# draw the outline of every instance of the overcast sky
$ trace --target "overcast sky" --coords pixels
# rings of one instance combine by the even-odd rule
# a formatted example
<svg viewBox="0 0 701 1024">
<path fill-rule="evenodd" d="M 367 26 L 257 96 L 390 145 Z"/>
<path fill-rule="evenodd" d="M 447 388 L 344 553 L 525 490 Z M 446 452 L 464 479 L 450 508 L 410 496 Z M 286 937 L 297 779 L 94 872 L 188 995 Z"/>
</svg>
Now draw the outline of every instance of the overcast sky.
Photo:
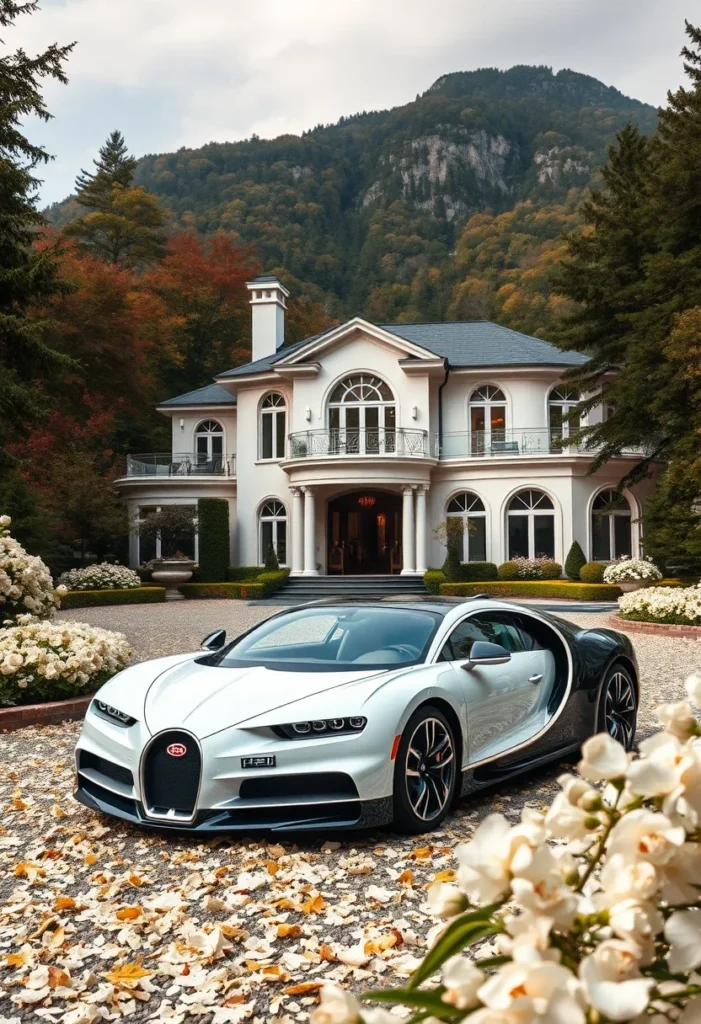
<svg viewBox="0 0 701 1024">
<path fill-rule="evenodd" d="M 46 96 L 55 119 L 46 127 L 31 125 L 32 141 L 42 141 L 57 159 L 44 171 L 43 201 L 50 202 L 69 195 L 80 166 L 87 167 L 111 129 L 120 128 L 136 155 L 249 137 L 295 133 L 361 110 L 382 109 L 409 101 L 444 73 L 493 66 L 504 69 L 516 64 L 541 64 L 588 73 L 634 97 L 659 105 L 683 77 L 679 52 L 684 41 L 684 17 L 695 18 L 692 0 L 515 0 L 258 0 L 42 0 L 42 9 L 6 33 L 5 45 L 14 50 L 20 44 L 32 52 L 51 42 L 78 42 L 68 64 L 69 86 L 49 85 Z"/>
</svg>

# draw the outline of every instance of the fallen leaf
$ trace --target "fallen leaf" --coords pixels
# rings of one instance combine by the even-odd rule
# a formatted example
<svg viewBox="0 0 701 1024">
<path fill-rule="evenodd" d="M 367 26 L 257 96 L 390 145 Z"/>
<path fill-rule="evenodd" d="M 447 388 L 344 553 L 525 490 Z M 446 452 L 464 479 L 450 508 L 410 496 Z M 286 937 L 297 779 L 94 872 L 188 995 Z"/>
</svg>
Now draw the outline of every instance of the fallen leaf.
<svg viewBox="0 0 701 1024">
<path fill-rule="evenodd" d="M 266 860 L 265 865 L 269 874 L 274 877 L 281 869 L 281 865 L 277 861 L 273 860 Z"/>
<path fill-rule="evenodd" d="M 432 846 L 425 846 L 427 847 L 418 848 L 409 854 L 409 859 L 416 860 L 423 860 L 430 859 L 433 851 Z"/>
<path fill-rule="evenodd" d="M 48 983 L 50 988 L 65 987 L 70 987 L 70 976 L 66 971 L 54 966 L 48 966 Z"/>
<path fill-rule="evenodd" d="M 456 874 L 454 870 L 450 869 L 445 869 L 436 873 L 435 878 L 435 882 L 452 882 L 455 880 Z"/>
<path fill-rule="evenodd" d="M 21 953 L 11 953 L 6 955 L 6 964 L 10 967 L 18 967 L 23 966 L 26 962 L 25 954 Z"/>
<path fill-rule="evenodd" d="M 123 963 L 114 967 L 111 971 L 104 974 L 104 977 L 112 984 L 117 987 L 125 987 L 130 988 L 137 984 L 142 978 L 149 976 L 152 972 L 145 970 L 139 963 Z"/>
<path fill-rule="evenodd" d="M 332 962 L 337 962 L 337 958 L 331 946 L 326 943 L 322 943 L 319 949 L 319 955 L 323 961 Z"/>
<path fill-rule="evenodd" d="M 300 926 L 296 924 L 279 924 L 277 928 L 277 938 L 299 937 L 302 933 L 302 930 Z"/>
<path fill-rule="evenodd" d="M 399 875 L 398 882 L 405 885 L 412 886 L 414 882 L 414 873 L 410 869 L 406 869 Z"/>
<path fill-rule="evenodd" d="M 366 941 L 363 948 L 365 953 L 369 955 L 374 955 L 382 953 L 388 949 L 392 948 L 398 944 L 398 940 L 396 934 L 390 934 L 379 938 Z"/>
<path fill-rule="evenodd" d="M 98 857 L 94 853 L 90 853 L 85 856 L 84 860 L 84 864 L 88 866 L 92 866 L 98 861 Z"/>
<path fill-rule="evenodd" d="M 74 898 L 67 896 L 58 896 L 53 907 L 54 911 L 69 910 L 76 909 L 77 904 Z"/>
<path fill-rule="evenodd" d="M 288 986 L 283 990 L 285 995 L 303 995 L 318 991 L 326 984 L 322 981 L 308 981 Z"/>
<path fill-rule="evenodd" d="M 123 921 L 134 920 L 141 916 L 143 912 L 142 908 L 138 904 L 133 906 L 127 906 L 116 912 L 116 918 Z"/>
<path fill-rule="evenodd" d="M 300 910 L 307 915 L 322 913 L 327 906 L 326 902 L 320 894 L 316 894 L 318 895 L 311 897 L 301 905 Z"/>
</svg>

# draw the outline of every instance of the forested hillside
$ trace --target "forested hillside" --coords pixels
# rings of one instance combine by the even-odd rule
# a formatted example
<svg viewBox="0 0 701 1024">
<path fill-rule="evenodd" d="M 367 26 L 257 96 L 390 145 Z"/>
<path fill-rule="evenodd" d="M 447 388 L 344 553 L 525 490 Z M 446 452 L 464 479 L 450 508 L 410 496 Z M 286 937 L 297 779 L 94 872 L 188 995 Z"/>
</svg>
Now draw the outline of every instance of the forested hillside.
<svg viewBox="0 0 701 1024">
<path fill-rule="evenodd" d="M 415 320 L 456 316 L 491 316 L 524 329 L 542 332 L 553 304 L 543 269 L 550 260 L 559 233 L 574 226 L 581 190 L 595 179 L 609 144 L 630 119 L 646 133 L 654 129 L 657 112 L 586 75 L 540 67 L 516 67 L 504 72 L 488 69 L 446 75 L 414 101 L 393 110 L 355 115 L 297 136 L 210 145 L 144 158 L 138 164 L 135 181 L 160 198 L 173 226 L 207 234 L 223 228 L 236 244 L 251 243 L 264 270 L 281 273 L 294 291 L 324 302 L 330 316 L 362 311 L 379 320 Z M 76 214 L 70 200 L 50 211 L 58 227 Z"/>
</svg>

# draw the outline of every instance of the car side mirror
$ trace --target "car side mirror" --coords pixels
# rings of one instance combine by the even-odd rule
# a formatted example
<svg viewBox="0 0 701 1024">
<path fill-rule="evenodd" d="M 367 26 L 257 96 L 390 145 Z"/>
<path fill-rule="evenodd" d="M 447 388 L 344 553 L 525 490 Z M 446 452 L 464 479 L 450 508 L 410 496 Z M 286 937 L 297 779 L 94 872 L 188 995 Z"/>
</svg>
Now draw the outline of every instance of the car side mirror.
<svg viewBox="0 0 701 1024">
<path fill-rule="evenodd" d="M 483 666 L 507 664 L 511 659 L 511 655 L 501 645 L 485 641 L 476 641 L 473 645 L 471 650 L 469 659 L 462 663 L 461 667 L 467 671 Z"/>
<path fill-rule="evenodd" d="M 221 649 L 226 643 L 226 630 L 220 629 L 211 633 L 204 638 L 201 643 L 201 649 L 209 651 L 215 651 Z"/>
</svg>

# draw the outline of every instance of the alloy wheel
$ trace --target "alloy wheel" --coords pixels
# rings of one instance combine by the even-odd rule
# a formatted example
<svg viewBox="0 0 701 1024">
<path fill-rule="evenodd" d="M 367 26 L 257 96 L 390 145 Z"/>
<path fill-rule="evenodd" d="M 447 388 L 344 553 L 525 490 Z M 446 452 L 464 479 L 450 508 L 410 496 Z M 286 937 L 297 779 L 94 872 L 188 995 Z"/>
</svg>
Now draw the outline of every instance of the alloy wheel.
<svg viewBox="0 0 701 1024">
<path fill-rule="evenodd" d="M 619 742 L 628 750 L 632 749 L 636 724 L 636 699 L 632 681 L 626 673 L 614 670 L 608 682 L 605 703 L 605 728 L 609 735 Z"/>
<path fill-rule="evenodd" d="M 417 817 L 425 821 L 431 821 L 443 812 L 450 798 L 455 772 L 455 753 L 452 735 L 444 723 L 439 718 L 429 717 L 418 723 L 410 739 L 406 761 L 406 772 L 407 794 L 412 808 Z"/>
</svg>

